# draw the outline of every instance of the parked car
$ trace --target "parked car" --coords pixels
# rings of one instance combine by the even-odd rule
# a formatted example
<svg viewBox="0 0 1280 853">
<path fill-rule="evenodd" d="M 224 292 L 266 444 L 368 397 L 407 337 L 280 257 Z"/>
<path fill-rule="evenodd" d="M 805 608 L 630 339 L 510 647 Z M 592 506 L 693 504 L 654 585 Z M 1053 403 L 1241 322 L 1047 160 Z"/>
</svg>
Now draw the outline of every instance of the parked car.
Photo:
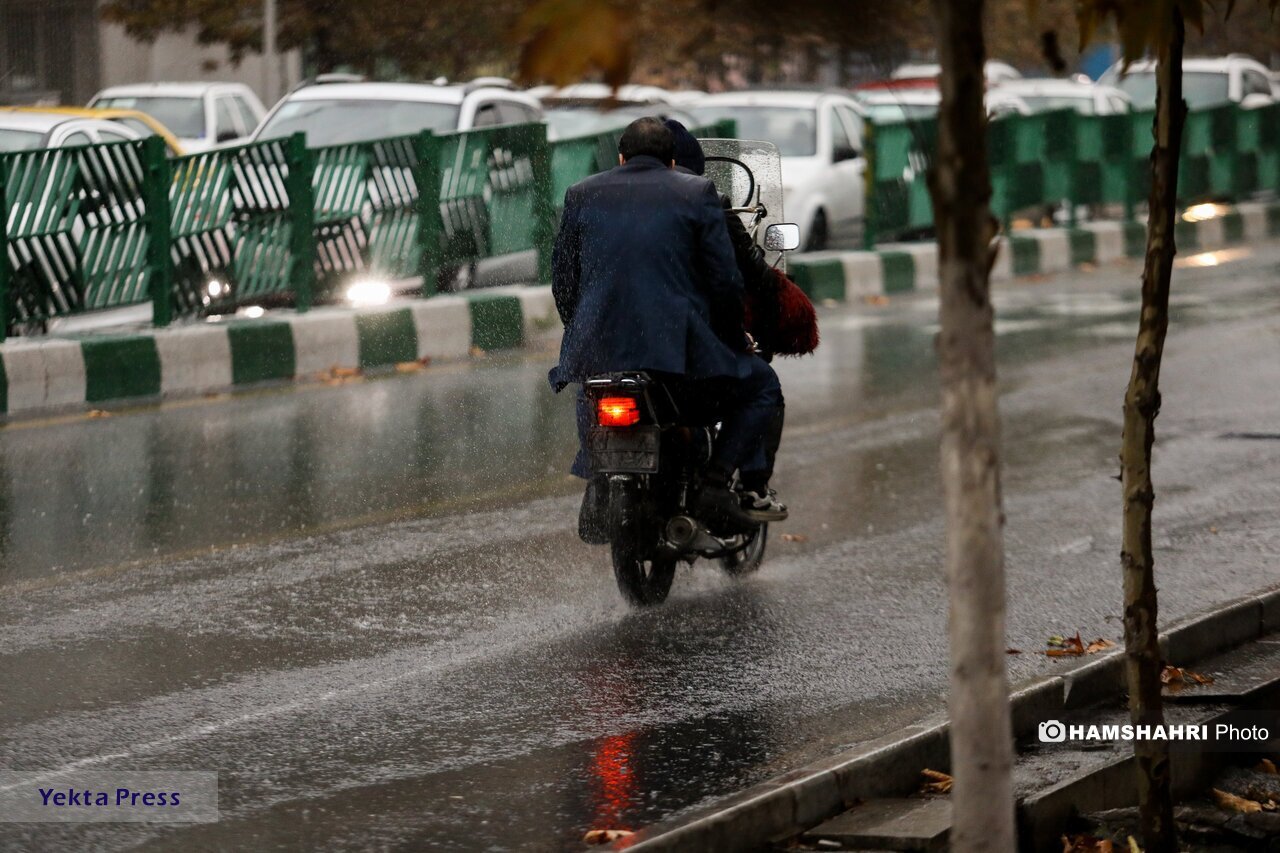
<svg viewBox="0 0 1280 853">
<path fill-rule="evenodd" d="M 902 121 L 933 117 L 937 113 L 941 97 L 937 87 L 874 85 L 855 92 L 855 97 L 864 108 L 869 118 L 878 122 Z M 989 116 L 994 117 L 1010 114 L 1030 114 L 1033 110 L 1021 97 L 998 88 L 986 90 L 985 101 Z"/>
<path fill-rule="evenodd" d="M 921 79 L 936 80 L 941 72 L 941 65 L 934 63 L 908 63 L 900 66 L 892 72 L 891 77 L 895 80 L 914 80 Z M 984 66 L 984 72 L 988 88 L 1004 82 L 1021 78 L 1021 73 L 1007 63 L 996 60 L 987 60 Z"/>
<path fill-rule="evenodd" d="M 611 101 L 620 104 L 664 104 L 672 102 L 671 93 L 659 87 L 654 86 L 631 84 L 621 86 L 616 89 L 603 83 L 580 83 L 560 88 L 538 88 L 536 96 L 545 106 Z"/>
<path fill-rule="evenodd" d="M 130 129 L 140 137 L 158 136 L 164 140 L 170 156 L 179 156 L 185 153 L 178 139 L 166 128 L 151 116 L 135 110 L 113 109 L 99 109 L 83 107 L 50 106 L 46 107 L 4 107 L 0 109 L 9 112 L 38 112 L 55 114 L 76 118 L 97 119 L 109 121 Z"/>
<path fill-rule="evenodd" d="M 843 94 L 812 91 L 741 91 L 707 96 L 687 108 L 700 125 L 730 118 L 737 122 L 737 138 L 764 140 L 777 145 L 782 156 L 782 181 L 786 219 L 800 224 L 802 245 L 807 250 L 825 249 L 837 241 L 849 242 L 860 237 L 864 224 L 865 185 L 864 178 L 866 165 L 862 152 L 864 110 L 854 99 Z"/>
<path fill-rule="evenodd" d="M 592 134 L 622 127 L 635 118 L 645 115 L 669 116 L 688 125 L 689 115 L 680 108 L 672 106 L 671 93 L 655 86 L 625 85 L 617 89 L 601 83 L 582 83 L 560 88 L 539 87 L 529 93 L 536 96 L 544 108 L 551 138 L 564 138 Z"/>
<path fill-rule="evenodd" d="M 1269 70 L 1257 61 L 1243 54 L 1232 54 L 1225 57 L 1183 59 L 1183 97 L 1191 110 L 1233 103 L 1249 109 L 1274 103 Z M 1127 94 L 1136 108 L 1149 108 L 1155 105 L 1156 89 L 1155 63 L 1151 59 L 1132 62 L 1126 72 L 1122 62 L 1117 62 L 1104 73 L 1099 82 L 1117 87 Z"/>
<path fill-rule="evenodd" d="M 453 131 L 505 124 L 543 121 L 543 111 L 537 100 L 524 93 L 483 83 L 442 85 L 409 83 L 328 82 L 297 87 L 277 104 L 259 127 L 253 138 L 257 140 L 284 137 L 300 131 L 306 134 L 309 147 L 321 147 L 410 134 L 426 130 Z"/>
<path fill-rule="evenodd" d="M 620 130 L 632 121 L 643 116 L 654 116 L 673 119 L 692 129 L 699 121 L 684 108 L 663 104 L 645 104 L 624 106 L 602 111 L 589 106 L 557 106 L 547 108 L 545 113 L 551 139 L 558 139 L 598 133 L 610 130 Z"/>
<path fill-rule="evenodd" d="M 1002 83 L 993 92 L 1019 97 L 1034 112 L 1043 112 L 1057 109 L 1070 108 L 1084 115 L 1107 115 L 1130 112 L 1131 107 L 1130 97 L 1121 90 L 1109 85 L 1089 83 L 1074 80 L 1053 78 L 1023 78 Z"/>
<path fill-rule="evenodd" d="M 248 139 L 266 112 L 261 102 L 249 88 L 241 84 L 196 82 L 192 83 L 152 83 L 111 87 L 100 92 L 90 100 L 89 107 L 138 110 L 153 117 L 177 136 L 184 150 L 193 153 L 208 150 L 218 145 L 235 143 Z"/>
<path fill-rule="evenodd" d="M 99 118 L 88 118 L 54 112 L 44 112 L 32 109 L 11 108 L 0 111 L 0 151 L 8 152 L 136 140 L 142 137 L 137 132 L 116 122 Z"/>
</svg>

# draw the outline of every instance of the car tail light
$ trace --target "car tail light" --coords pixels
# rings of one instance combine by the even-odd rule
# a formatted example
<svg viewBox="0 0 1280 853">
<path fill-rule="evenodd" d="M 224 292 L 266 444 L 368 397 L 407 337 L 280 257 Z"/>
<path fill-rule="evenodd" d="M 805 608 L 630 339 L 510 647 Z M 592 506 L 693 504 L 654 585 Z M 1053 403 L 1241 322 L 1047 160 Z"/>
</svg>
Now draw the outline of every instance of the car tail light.
<svg viewBox="0 0 1280 853">
<path fill-rule="evenodd" d="M 633 425 L 639 422 L 640 414 L 636 398 L 632 397 L 603 397 L 598 400 L 597 407 L 597 421 L 600 426 L 611 427 L 624 427 Z"/>
</svg>

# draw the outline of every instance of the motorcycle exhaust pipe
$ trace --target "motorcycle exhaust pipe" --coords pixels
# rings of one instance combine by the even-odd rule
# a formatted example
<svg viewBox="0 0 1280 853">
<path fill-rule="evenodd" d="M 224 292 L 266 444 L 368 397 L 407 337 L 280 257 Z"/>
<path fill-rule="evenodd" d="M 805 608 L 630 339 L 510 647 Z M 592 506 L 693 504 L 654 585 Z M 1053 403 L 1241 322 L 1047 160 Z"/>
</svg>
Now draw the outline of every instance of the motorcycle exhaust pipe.
<svg viewBox="0 0 1280 853">
<path fill-rule="evenodd" d="M 665 535 L 668 542 L 677 549 L 684 550 L 690 548 L 697 539 L 699 531 L 698 524 L 691 518 L 687 516 L 675 516 L 669 520 L 666 526 Z"/>
</svg>

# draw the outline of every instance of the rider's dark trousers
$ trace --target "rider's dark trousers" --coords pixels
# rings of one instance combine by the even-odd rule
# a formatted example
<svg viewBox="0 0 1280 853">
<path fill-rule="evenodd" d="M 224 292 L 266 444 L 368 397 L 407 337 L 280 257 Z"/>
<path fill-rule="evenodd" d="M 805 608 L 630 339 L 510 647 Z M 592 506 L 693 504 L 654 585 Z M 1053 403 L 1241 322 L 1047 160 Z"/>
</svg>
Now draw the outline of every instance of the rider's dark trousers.
<svg viewBox="0 0 1280 853">
<path fill-rule="evenodd" d="M 767 483 L 772 473 L 783 425 L 784 400 L 779 380 L 772 367 L 756 355 L 743 355 L 748 360 L 746 377 L 742 379 L 685 380 L 681 377 L 665 377 L 664 381 L 684 413 L 709 423 L 721 421 L 721 430 L 713 452 L 712 463 L 727 474 L 740 469 L 742 479 Z M 586 479 L 591 473 L 586 449 L 586 435 L 595 418 L 580 388 L 577 397 L 577 419 L 580 447 L 571 471 L 575 475 Z"/>
</svg>

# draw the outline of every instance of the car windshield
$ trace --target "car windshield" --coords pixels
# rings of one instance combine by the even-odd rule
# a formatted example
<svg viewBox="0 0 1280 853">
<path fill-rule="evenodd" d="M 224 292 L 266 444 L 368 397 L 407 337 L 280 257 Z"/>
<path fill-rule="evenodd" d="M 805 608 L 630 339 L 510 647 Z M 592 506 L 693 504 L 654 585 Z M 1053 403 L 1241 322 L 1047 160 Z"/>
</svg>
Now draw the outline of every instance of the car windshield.
<svg viewBox="0 0 1280 853">
<path fill-rule="evenodd" d="M 38 132 L 14 129 L 0 129 L 0 151 L 20 151 L 36 149 L 40 147 L 45 134 Z"/>
<path fill-rule="evenodd" d="M 709 124 L 726 119 L 736 121 L 736 138 L 768 141 L 776 145 L 783 156 L 802 157 L 816 155 L 816 114 L 814 108 L 749 106 L 717 105 L 694 107 L 690 112 L 701 124 Z"/>
<path fill-rule="evenodd" d="M 1092 115 L 1095 111 L 1093 98 L 1088 94 L 1078 96 L 1066 95 L 1047 95 L 1021 94 L 1019 96 L 1033 112 L 1043 112 L 1061 109 L 1072 109 L 1083 115 Z"/>
<path fill-rule="evenodd" d="M 177 138 L 198 139 L 205 137 L 205 127 L 203 101 L 200 97 L 170 97 L 148 96 L 126 97 L 122 96 L 101 98 L 93 102 L 94 107 L 138 110 L 152 116 L 172 132 Z"/>
<path fill-rule="evenodd" d="M 460 107 L 455 104 L 409 101 L 379 100 L 307 100 L 289 101 L 272 115 L 262 129 L 259 138 L 266 139 L 285 137 L 297 132 L 306 133 L 308 147 L 323 147 L 417 133 L 426 130 L 455 130 Z"/>
<path fill-rule="evenodd" d="M 1183 95 L 1190 109 L 1197 109 L 1220 105 L 1229 102 L 1228 75 L 1225 71 L 1183 71 Z M 1116 85 L 1125 92 L 1137 107 L 1154 107 L 1156 96 L 1156 80 L 1154 71 L 1130 71 L 1128 75 L 1117 78 Z"/>
</svg>

